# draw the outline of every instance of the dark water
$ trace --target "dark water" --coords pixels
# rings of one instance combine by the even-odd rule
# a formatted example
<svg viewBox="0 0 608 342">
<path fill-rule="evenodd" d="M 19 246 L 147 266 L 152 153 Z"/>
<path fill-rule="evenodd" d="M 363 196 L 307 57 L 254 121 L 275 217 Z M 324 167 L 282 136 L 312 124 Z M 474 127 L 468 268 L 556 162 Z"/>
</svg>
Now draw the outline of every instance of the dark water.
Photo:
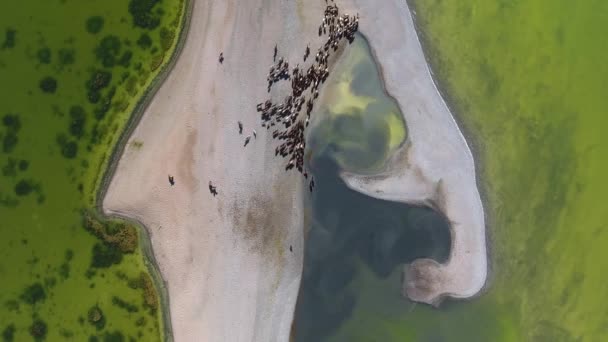
<svg viewBox="0 0 608 342">
<path fill-rule="evenodd" d="M 306 240 L 303 278 L 296 311 L 294 336 L 296 341 L 326 341 L 350 316 L 363 296 L 386 296 L 387 292 L 405 307 L 410 305 L 399 293 L 400 284 L 385 288 L 363 289 L 356 285 L 358 272 L 367 271 L 380 279 L 397 278 L 393 281 L 398 283 L 402 269 L 401 265 L 422 257 L 428 257 L 444 262 L 448 257 L 450 245 L 449 227 L 443 216 L 430 209 L 374 199 L 349 189 L 338 176 L 339 169 L 333 159 L 326 154 L 313 161 L 317 186 L 312 196 L 313 222 Z"/>
</svg>

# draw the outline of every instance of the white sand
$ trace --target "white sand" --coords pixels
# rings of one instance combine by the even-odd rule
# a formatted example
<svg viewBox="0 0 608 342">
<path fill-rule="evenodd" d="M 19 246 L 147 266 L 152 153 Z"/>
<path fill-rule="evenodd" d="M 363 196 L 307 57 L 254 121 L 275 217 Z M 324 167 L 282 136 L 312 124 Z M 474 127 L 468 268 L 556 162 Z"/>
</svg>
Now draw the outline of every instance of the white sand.
<svg viewBox="0 0 608 342">
<path fill-rule="evenodd" d="M 376 198 L 405 202 L 431 205 L 442 212 L 450 222 L 452 235 L 452 249 L 448 262 L 441 265 L 430 259 L 420 259 L 405 268 L 404 292 L 411 300 L 437 305 L 443 297 L 467 298 L 476 295 L 484 286 L 487 275 L 487 262 L 484 212 L 476 182 L 473 157 L 461 132 L 434 84 L 427 64 L 406 2 L 402 0 L 369 1 L 365 0 L 351 0 L 351 5 L 363 14 L 359 30 L 368 38 L 374 54 L 381 68 L 387 90 L 397 101 L 405 118 L 408 129 L 407 143 L 392 158 L 384 172 L 373 176 L 363 176 L 344 173 L 343 177 L 349 187 Z"/>
<path fill-rule="evenodd" d="M 275 42 L 279 44 L 279 53 L 292 63 L 300 60 L 308 42 L 313 53 L 321 43 L 316 33 L 325 5 L 325 1 L 303 1 L 255 0 L 245 1 L 224 0 L 220 1 L 195 1 L 189 33 L 183 50 L 172 72 L 156 94 L 131 137 L 110 184 L 103 204 L 105 212 L 138 219 L 149 231 L 155 257 L 168 288 L 173 335 L 176 341 L 288 341 L 301 276 L 304 220 L 301 177 L 295 172 L 285 173 L 282 168 L 285 161 L 274 157 L 275 142 L 260 126 L 255 104 L 266 99 L 266 76 Z M 387 0 L 377 7 L 355 0 L 362 16 L 361 29 L 369 38 L 384 69 L 389 92 L 396 97 L 404 110 L 412 144 L 404 153 L 410 164 L 394 164 L 401 170 L 385 182 L 347 176 L 351 186 L 376 197 L 410 201 L 428 200 L 434 195 L 440 207 L 454 223 L 455 247 L 450 264 L 440 267 L 442 281 L 436 294 L 448 293 L 461 297 L 475 294 L 485 278 L 485 252 L 482 209 L 476 189 L 471 155 L 451 116 L 432 84 L 404 3 Z M 257 129 L 259 138 L 243 149 L 244 137 Z M 213 198 L 206 187 L 210 179 L 218 187 L 219 195 Z M 238 135 L 237 120 L 244 122 L 244 136 Z M 171 187 L 167 179 L 169 173 L 175 177 L 176 185 Z M 224 51 L 224 65 L 217 62 L 220 51 Z M 437 197 L 437 183 L 441 178 L 443 186 Z M 142 148 L 131 145 L 133 141 L 143 142 Z"/>
</svg>

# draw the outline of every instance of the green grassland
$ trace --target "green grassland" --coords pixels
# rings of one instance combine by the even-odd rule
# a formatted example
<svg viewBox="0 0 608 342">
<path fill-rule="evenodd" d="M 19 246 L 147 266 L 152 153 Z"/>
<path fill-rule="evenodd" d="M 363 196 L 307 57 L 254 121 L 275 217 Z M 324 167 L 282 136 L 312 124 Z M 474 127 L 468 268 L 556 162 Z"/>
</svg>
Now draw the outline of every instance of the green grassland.
<svg viewBox="0 0 608 342">
<path fill-rule="evenodd" d="M 152 268 L 141 249 L 140 240 L 145 238 L 135 226 L 121 222 L 102 222 L 96 213 L 97 195 L 112 153 L 132 113 L 141 106 L 141 99 L 170 60 L 182 29 L 186 3 L 182 0 L 37 1 L 27 0 L 4 5 L 0 15 L 0 259 L 0 331 L 3 341 L 49 340 L 99 341 L 160 340 L 167 336 L 157 288 L 148 268 Z"/>
<path fill-rule="evenodd" d="M 603 135 L 608 122 L 608 3 L 604 1 L 558 1 L 416 0 L 411 2 L 417 10 L 417 23 L 422 33 L 426 51 L 439 83 L 474 148 L 487 211 L 492 261 L 492 274 L 487 292 L 473 301 L 445 303 L 439 310 L 420 305 L 410 311 L 410 306 L 394 297 L 382 310 L 358 310 L 335 336 L 335 340 L 370 341 L 384 335 L 388 340 L 445 341 L 603 341 L 608 334 L 608 294 L 605 290 L 608 262 L 608 217 L 604 197 L 608 188 L 608 142 Z M 360 280 L 371 289 L 386 289 L 377 280 Z"/>
</svg>

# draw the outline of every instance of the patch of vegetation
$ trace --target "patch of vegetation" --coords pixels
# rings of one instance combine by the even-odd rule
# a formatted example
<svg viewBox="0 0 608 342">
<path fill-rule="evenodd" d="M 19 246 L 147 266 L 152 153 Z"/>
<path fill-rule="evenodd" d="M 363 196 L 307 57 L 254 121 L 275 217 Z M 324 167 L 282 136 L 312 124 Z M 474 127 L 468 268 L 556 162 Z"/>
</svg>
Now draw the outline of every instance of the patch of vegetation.
<svg viewBox="0 0 608 342">
<path fill-rule="evenodd" d="M 2 119 L 3 126 L 4 126 L 10 131 L 18 132 L 20 130 L 21 126 L 21 122 L 19 116 L 16 114 L 7 114 L 3 116 L 3 121 Z"/>
<path fill-rule="evenodd" d="M 136 42 L 139 47 L 144 50 L 145 50 L 151 47 L 152 43 L 152 39 L 150 37 L 147 33 L 142 33 L 141 35 Z"/>
<path fill-rule="evenodd" d="M 105 327 L 106 321 L 105 317 L 101 309 L 96 305 L 89 309 L 87 316 L 88 318 L 88 322 L 94 326 L 97 330 L 101 330 Z"/>
<path fill-rule="evenodd" d="M 29 330 L 31 336 L 33 337 L 35 341 L 43 341 L 46 337 L 48 331 L 47 324 L 42 320 L 38 318 L 36 320 L 35 318 Z"/>
<path fill-rule="evenodd" d="M 159 0 L 129 0 L 129 12 L 131 15 L 133 20 L 133 24 L 138 27 L 151 30 L 157 27 L 160 23 L 160 15 L 153 12 L 155 5 L 161 1 Z"/>
<path fill-rule="evenodd" d="M 120 65 L 126 68 L 127 67 L 130 65 L 130 62 L 132 58 L 133 54 L 130 50 L 128 50 L 124 52 L 118 61 L 118 65 Z"/>
<path fill-rule="evenodd" d="M 135 251 L 138 245 L 138 234 L 137 229 L 135 226 L 122 222 L 104 222 L 96 218 L 96 217 L 91 211 L 85 211 L 83 215 L 84 228 L 107 244 L 114 246 L 119 249 L 121 253 L 131 253 Z"/>
<path fill-rule="evenodd" d="M 151 313 L 155 313 L 158 307 L 159 303 L 158 295 L 151 277 L 148 273 L 141 272 L 140 276 L 144 299 L 144 305 L 149 308 Z"/>
<path fill-rule="evenodd" d="M 121 48 L 121 42 L 118 36 L 112 35 L 108 35 L 103 38 L 95 49 L 95 54 L 97 59 L 102 63 L 104 67 L 110 68 L 114 66 L 119 55 Z"/>
<path fill-rule="evenodd" d="M 154 72 L 155 71 L 161 66 L 164 58 L 164 56 L 163 54 L 160 54 L 153 56 L 150 62 L 150 71 Z"/>
<path fill-rule="evenodd" d="M 65 340 L 69 340 L 73 338 L 74 334 L 72 331 L 62 328 L 60 330 L 60 334 Z"/>
<path fill-rule="evenodd" d="M 149 309 L 151 314 L 155 313 L 157 309 L 159 304 L 159 300 L 155 286 L 151 277 L 148 273 L 141 272 L 139 277 L 128 279 L 128 283 L 129 287 L 135 290 L 140 288 L 142 291 L 144 302 L 144 306 Z M 127 276 L 122 273 L 116 275 L 123 280 L 127 279 Z"/>
<path fill-rule="evenodd" d="M 119 331 L 113 331 L 115 332 L 108 333 L 108 332 L 104 334 L 103 338 L 103 342 L 124 342 L 125 340 L 124 335 Z"/>
<path fill-rule="evenodd" d="M 100 93 L 102 89 L 106 88 L 110 83 L 112 79 L 112 73 L 108 71 L 101 70 L 97 70 L 92 74 L 90 78 L 86 83 L 87 91 L 89 102 L 94 103 L 98 103 L 101 96 Z"/>
<path fill-rule="evenodd" d="M 32 181 L 24 179 L 21 179 L 20 181 L 15 184 L 14 190 L 15 194 L 19 196 L 26 196 L 33 192 L 35 189 L 36 191 L 36 186 Z"/>
<path fill-rule="evenodd" d="M 17 134 L 21 127 L 20 117 L 16 114 L 7 114 L 3 116 L 2 123 L 6 129 L 6 133 L 2 138 L 2 147 L 4 153 L 11 153 L 16 146 L 18 142 L 18 138 Z"/>
<path fill-rule="evenodd" d="M 9 157 L 6 164 L 2 167 L 2 172 L 3 176 L 8 177 L 12 177 L 16 176 L 17 172 L 17 163 L 16 159 L 12 158 Z"/>
<path fill-rule="evenodd" d="M 69 112 L 70 118 L 69 133 L 73 136 L 79 139 L 84 135 L 84 131 L 86 122 L 86 114 L 84 108 L 81 106 L 75 105 L 70 108 Z"/>
<path fill-rule="evenodd" d="M 116 93 L 116 87 L 112 87 L 106 94 L 106 95 L 101 97 L 99 103 L 100 101 L 100 105 L 94 110 L 94 114 L 96 119 L 99 120 L 103 119 L 108 111 L 111 109 L 112 101 L 113 98 Z"/>
<path fill-rule="evenodd" d="M 50 49 L 51 48 L 45 47 L 40 49 L 39 49 L 37 53 L 37 57 L 40 63 L 43 64 L 50 64 L 51 62 L 52 53 Z"/>
<path fill-rule="evenodd" d="M 17 31 L 11 28 L 7 28 L 5 32 L 5 39 L 2 45 L 2 49 L 9 49 L 14 47 L 16 42 L 16 33 Z"/>
<path fill-rule="evenodd" d="M 41 283 L 37 282 L 25 288 L 23 292 L 20 297 L 21 300 L 28 304 L 33 305 L 38 304 L 36 303 L 43 302 L 46 298 L 46 294 L 44 288 Z"/>
<path fill-rule="evenodd" d="M 69 278 L 70 272 L 70 267 L 69 263 L 65 262 L 61 264 L 59 268 L 59 274 L 61 277 L 61 278 L 65 280 L 65 279 Z"/>
<path fill-rule="evenodd" d="M 112 296 L 112 304 L 130 313 L 134 313 L 139 311 L 139 309 L 136 305 L 128 303 L 128 302 L 116 296 Z"/>
<path fill-rule="evenodd" d="M 45 93 L 54 94 L 57 88 L 57 80 L 51 76 L 47 76 L 40 80 L 39 85 L 40 89 Z"/>
<path fill-rule="evenodd" d="M 142 316 L 135 321 L 135 325 L 138 327 L 143 327 L 145 326 L 147 322 L 145 317 L 143 316 Z"/>
<path fill-rule="evenodd" d="M 14 335 L 16 331 L 16 329 L 15 325 L 11 323 L 12 324 L 7 325 L 5 328 L 2 333 L 2 337 L 4 342 L 10 342 L 14 341 Z"/>
<path fill-rule="evenodd" d="M 6 153 L 11 153 L 14 149 L 18 143 L 18 139 L 17 135 L 13 132 L 7 132 L 5 136 L 3 137 L 2 142 L 3 152 Z"/>
<path fill-rule="evenodd" d="M 74 256 L 74 253 L 72 249 L 66 249 L 64 257 L 66 262 L 68 262 L 72 260 Z"/>
<path fill-rule="evenodd" d="M 171 48 L 173 41 L 175 37 L 175 31 L 170 29 L 165 28 L 167 27 L 162 27 L 159 33 L 160 37 L 160 41 L 161 47 L 163 51 L 167 51 Z"/>
<path fill-rule="evenodd" d="M 133 148 L 140 149 L 143 147 L 143 142 L 139 140 L 133 140 L 131 143 L 131 145 Z"/>
<path fill-rule="evenodd" d="M 100 32 L 103 28 L 104 24 L 104 20 L 103 17 L 99 16 L 90 16 L 86 21 L 86 31 L 92 34 L 96 34 Z"/>
<path fill-rule="evenodd" d="M 23 160 L 23 159 L 19 161 L 18 167 L 20 171 L 26 171 L 29 167 L 29 162 L 27 160 Z"/>
<path fill-rule="evenodd" d="M 96 243 L 93 247 L 92 252 L 92 256 L 91 267 L 96 268 L 107 268 L 115 264 L 119 264 L 122 260 L 123 254 L 116 246 L 104 243 Z"/>
<path fill-rule="evenodd" d="M 9 312 L 19 312 L 20 308 L 20 305 L 18 301 L 13 299 L 9 300 L 7 300 L 4 304 L 4 305 Z"/>
<path fill-rule="evenodd" d="M 75 60 L 75 53 L 76 53 L 74 49 L 64 48 L 63 48 L 58 51 L 58 59 L 60 66 L 65 66 L 69 65 L 74 64 Z"/>
<path fill-rule="evenodd" d="M 134 75 L 128 78 L 126 82 L 125 88 L 128 94 L 132 96 L 135 96 L 137 92 L 138 88 L 137 87 L 137 82 L 138 80 L 136 76 Z"/>
</svg>

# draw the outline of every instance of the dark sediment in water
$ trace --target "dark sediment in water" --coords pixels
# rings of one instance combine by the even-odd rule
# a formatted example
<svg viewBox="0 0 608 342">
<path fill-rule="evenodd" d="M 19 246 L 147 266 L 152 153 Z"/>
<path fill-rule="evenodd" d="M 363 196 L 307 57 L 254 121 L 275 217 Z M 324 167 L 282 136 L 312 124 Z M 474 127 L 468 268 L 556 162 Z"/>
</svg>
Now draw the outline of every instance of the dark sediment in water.
<svg viewBox="0 0 608 342">
<path fill-rule="evenodd" d="M 358 304 L 358 298 L 364 294 L 351 287 L 362 268 L 366 268 L 376 277 L 385 279 L 402 270 L 400 266 L 419 258 L 432 258 L 440 262 L 445 261 L 449 254 L 450 242 L 449 226 L 442 215 L 427 208 L 374 199 L 349 189 L 339 177 L 339 169 L 331 158 L 324 154 L 314 161 L 314 174 L 318 184 L 312 199 L 313 222 L 306 241 L 303 278 L 297 305 L 293 335 L 296 341 L 320 341 L 326 339 L 347 320 Z M 379 293 L 387 289 L 378 288 L 373 290 Z M 396 292 L 394 298 L 399 299 L 400 293 Z"/>
</svg>

